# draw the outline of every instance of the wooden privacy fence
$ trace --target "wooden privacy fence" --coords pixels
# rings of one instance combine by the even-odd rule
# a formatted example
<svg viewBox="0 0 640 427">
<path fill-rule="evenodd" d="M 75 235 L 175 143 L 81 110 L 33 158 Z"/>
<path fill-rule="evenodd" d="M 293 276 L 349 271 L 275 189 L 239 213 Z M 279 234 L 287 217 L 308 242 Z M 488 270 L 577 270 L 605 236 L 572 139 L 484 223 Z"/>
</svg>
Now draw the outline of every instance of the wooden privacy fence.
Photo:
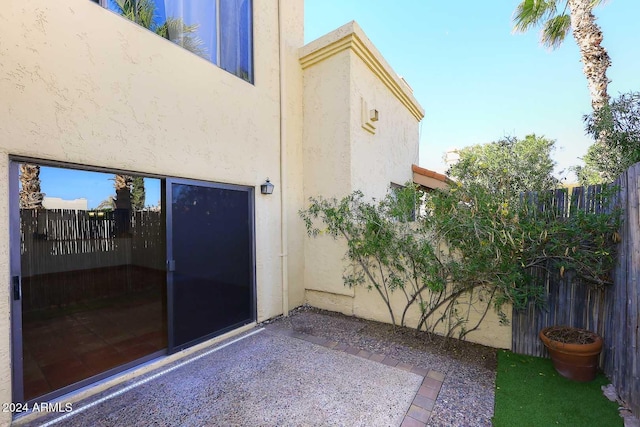
<svg viewBox="0 0 640 427">
<path fill-rule="evenodd" d="M 139 266 L 153 268 L 164 268 L 164 232 L 161 212 L 145 211 L 126 213 L 127 234 L 119 233 L 115 212 L 98 212 L 67 210 L 58 209 L 54 210 L 39 209 L 37 210 L 21 210 L 21 269 L 24 276 L 134 264 Z"/>
<path fill-rule="evenodd" d="M 120 296 L 156 288 L 164 282 L 165 239 L 162 212 L 149 211 L 127 212 L 97 212 L 66 210 L 21 210 L 21 270 L 23 286 L 23 313 L 55 306 L 67 306 L 108 297 Z"/>
<path fill-rule="evenodd" d="M 621 242 L 617 249 L 617 263 L 614 274 L 614 286 L 596 289 L 585 284 L 570 273 L 561 278 L 559 272 L 553 271 L 540 277 L 545 285 L 547 297 L 547 308 L 538 310 L 532 303 L 526 310 L 514 311 L 512 325 L 512 350 L 517 353 L 548 357 L 547 351 L 538 338 L 539 331 L 546 326 L 557 325 L 567 325 L 596 331 L 603 337 L 604 345 L 600 360 L 600 366 L 616 388 L 617 392 L 636 414 L 640 414 L 640 357 L 638 343 L 640 339 L 639 305 L 640 283 L 640 212 L 639 208 L 640 186 L 640 162 L 621 175 L 613 184 L 617 189 L 612 202 L 622 208 Z M 583 188 L 575 188 L 569 197 L 566 192 L 556 192 L 555 206 L 563 208 L 567 215 L 575 209 L 581 209 L 593 214 L 609 207 L 600 205 L 598 195 L 603 189 L 598 186 Z"/>
</svg>

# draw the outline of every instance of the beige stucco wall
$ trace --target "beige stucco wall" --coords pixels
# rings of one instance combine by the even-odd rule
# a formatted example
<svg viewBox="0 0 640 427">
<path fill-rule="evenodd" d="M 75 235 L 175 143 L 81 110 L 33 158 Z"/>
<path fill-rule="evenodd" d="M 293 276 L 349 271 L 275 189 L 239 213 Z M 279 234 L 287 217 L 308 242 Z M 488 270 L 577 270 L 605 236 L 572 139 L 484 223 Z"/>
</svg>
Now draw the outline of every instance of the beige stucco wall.
<svg viewBox="0 0 640 427">
<path fill-rule="evenodd" d="M 377 73 L 372 73 L 369 64 L 356 55 L 351 55 L 351 68 L 352 82 L 350 94 L 351 118 L 351 180 L 353 189 L 360 189 L 365 195 L 379 199 L 385 196 L 392 182 L 401 185 L 412 180 L 411 164 L 419 162 L 419 122 L 384 84 Z M 364 102 L 365 110 L 377 110 L 379 115 L 377 122 L 372 122 L 375 127 L 375 134 L 363 129 L 361 117 Z"/>
<path fill-rule="evenodd" d="M 304 157 L 304 199 L 311 197 L 340 198 L 356 190 L 361 190 L 369 197 L 383 197 L 391 182 L 403 183 L 411 179 L 411 164 L 418 161 L 418 123 L 423 114 L 422 109 L 412 95 L 355 22 L 351 22 L 303 47 L 300 52 L 304 75 L 304 118 L 303 135 Z M 343 285 L 343 258 L 346 248 L 345 242 L 321 235 L 315 239 L 307 239 L 305 245 L 305 283 L 307 302 L 317 307 L 353 314 L 353 301 L 350 305 L 345 302 L 353 299 L 354 290 Z M 362 119 L 363 109 L 377 109 L 380 113 L 378 121 L 368 123 L 365 129 Z"/>
<path fill-rule="evenodd" d="M 296 0 L 282 0 L 281 21 L 284 44 L 283 48 L 284 56 L 283 74 L 284 122 L 285 155 L 283 169 L 285 173 L 285 206 L 284 217 L 286 225 L 286 246 L 283 254 L 286 258 L 288 290 L 288 310 L 304 304 L 304 253 L 305 233 L 304 226 L 298 215 L 298 211 L 304 203 L 303 182 L 303 150 L 302 146 L 303 130 L 303 79 L 301 67 L 299 61 L 299 49 L 304 43 L 303 25 L 304 19 L 304 2 Z"/>
<path fill-rule="evenodd" d="M 406 82 L 399 78 L 355 22 L 351 22 L 301 48 L 301 61 L 304 71 L 304 160 L 305 196 L 341 197 L 355 190 L 360 190 L 368 197 L 382 198 L 387 193 L 390 183 L 403 184 L 413 179 L 411 164 L 418 164 L 419 123 L 424 113 Z M 343 281 L 345 243 L 325 235 L 307 239 L 305 246 L 305 275 L 306 301 L 312 306 L 372 320 L 390 323 L 388 309 L 377 292 L 363 287 L 347 288 Z M 497 315 L 490 309 L 479 329 L 466 336 L 468 340 L 502 348 L 510 348 L 511 327 L 500 326 Z M 399 318 L 406 303 L 402 292 L 395 292 L 391 298 L 394 311 Z M 406 324 L 416 327 L 419 317 L 419 307 L 415 305 L 408 311 Z M 469 325 L 483 314 L 473 309 L 469 313 Z M 377 120 L 371 120 L 372 110 L 377 110 Z"/>
<path fill-rule="evenodd" d="M 350 83 L 350 51 L 343 51 L 304 70 L 303 110 L 304 114 L 303 138 L 304 188 L 304 200 L 307 205 L 309 198 L 321 195 L 326 198 L 342 197 L 352 192 L 351 177 L 351 169 Z M 341 295 L 353 295 L 352 291 L 342 286 L 342 270 L 336 263 L 336 257 L 340 258 L 345 249 L 344 244 L 322 235 L 319 239 L 305 239 L 304 250 L 304 279 L 305 289 L 312 290 L 316 289 Z"/>
<path fill-rule="evenodd" d="M 276 187 L 273 196 L 262 196 L 257 187 L 255 199 L 258 322 L 282 313 L 281 258 L 281 179 L 285 180 L 291 201 L 284 204 L 291 222 L 302 198 L 301 129 L 302 78 L 298 61 L 298 50 L 303 40 L 303 0 L 283 0 L 282 24 L 286 31 L 283 40 L 287 84 L 284 128 L 289 139 L 284 148 L 290 160 L 286 175 L 280 176 L 280 90 L 278 10 L 276 1 L 254 1 L 254 66 L 255 84 L 248 83 L 162 38 L 86 0 L 67 0 L 63 3 L 44 0 L 7 0 L 0 11 L 0 146 L 0 176 L 8 176 L 9 154 L 152 174 L 252 186 L 258 186 L 269 176 Z M 0 294 L 0 401 L 10 402 L 10 354 L 9 287 L 2 286 Z M 0 277 L 9 283 L 8 193 L 7 180 L 0 180 Z M 289 244 L 295 266 L 290 268 L 290 305 L 303 302 L 301 239 L 292 238 Z M 8 414 L 0 415 L 0 424 L 8 422 Z M 289 236 L 299 234 L 295 223 Z"/>
<path fill-rule="evenodd" d="M 469 329 L 475 326 L 480 321 L 478 328 L 467 335 L 465 340 L 497 348 L 511 349 L 512 330 L 510 325 L 501 325 L 499 317 L 491 306 L 482 320 L 486 304 L 482 303 L 468 306 L 468 299 L 461 298 L 459 307 L 460 315 L 468 319 L 465 327 Z M 355 298 L 353 298 L 352 314 L 357 317 L 388 323 L 391 323 L 390 314 L 382 299 L 375 290 L 368 290 L 362 286 L 355 289 Z M 400 324 L 402 312 L 406 304 L 406 299 L 400 291 L 392 293 L 391 300 L 396 323 Z M 405 316 L 405 325 L 412 328 L 417 326 L 420 316 L 420 312 L 418 304 L 413 304 Z M 434 329 L 437 334 L 445 335 L 447 330 L 444 324 L 440 324 Z M 511 321 L 511 306 L 507 304 L 502 308 L 509 321 Z M 424 292 L 424 297 L 428 299 L 428 293 Z M 457 331 L 452 336 L 457 338 Z M 440 316 L 433 316 L 434 320 Z"/>
<path fill-rule="evenodd" d="M 403 183 L 411 179 L 411 164 L 418 161 L 418 124 L 423 112 L 418 103 L 355 22 L 351 22 L 303 47 L 300 52 L 304 75 L 304 116 L 303 135 L 304 169 L 304 189 L 305 201 L 310 197 L 340 198 L 356 190 L 361 190 L 369 197 L 383 197 L 392 182 Z M 355 290 L 345 287 L 342 280 L 346 243 L 323 235 L 313 239 L 307 239 L 304 248 L 304 279 L 307 303 L 321 308 L 353 314 L 353 299 Z M 376 108 L 380 114 L 378 120 L 364 125 L 362 113 Z M 410 104 L 414 111 L 410 111 L 405 104 Z"/>
</svg>

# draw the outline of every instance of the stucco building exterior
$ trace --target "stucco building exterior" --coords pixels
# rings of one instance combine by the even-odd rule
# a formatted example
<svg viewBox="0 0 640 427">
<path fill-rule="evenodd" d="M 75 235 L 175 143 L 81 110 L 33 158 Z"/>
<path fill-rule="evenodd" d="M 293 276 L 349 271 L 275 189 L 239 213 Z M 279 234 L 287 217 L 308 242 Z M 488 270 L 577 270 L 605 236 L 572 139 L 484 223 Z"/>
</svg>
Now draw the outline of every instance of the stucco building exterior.
<svg viewBox="0 0 640 427">
<path fill-rule="evenodd" d="M 151 31 L 109 10 L 109 2 L 80 1 L 9 0 L 0 11 L 0 167 L 0 232 L 0 273 L 6 286 L 0 287 L 0 401 L 20 402 L 64 396 L 76 400 L 174 360 L 231 334 L 241 332 L 304 303 L 370 318 L 380 318 L 368 304 L 374 297 L 345 288 L 341 282 L 343 246 L 336 241 L 308 239 L 298 213 L 310 196 L 343 196 L 359 188 L 367 195 L 382 197 L 392 183 L 402 184 L 417 177 L 419 128 L 424 112 L 407 83 L 395 73 L 354 21 L 305 46 L 303 36 L 303 0 L 231 1 L 214 2 L 217 28 L 205 20 L 198 23 L 204 48 L 188 48 L 188 35 L 162 37 L 162 23 L 151 24 Z M 43 188 L 47 179 L 67 179 L 67 186 L 94 187 L 91 180 L 112 180 L 112 176 L 143 178 L 148 194 L 154 187 L 160 201 L 152 206 L 135 208 L 130 190 L 115 189 L 114 211 L 102 211 L 89 199 L 88 210 L 43 209 L 35 212 L 19 208 L 21 164 L 38 164 Z M 55 342 L 79 350 L 98 333 L 109 346 L 66 353 Z M 68 337 L 108 309 L 111 317 L 80 337 Z M 268 177 L 274 188 L 273 195 L 261 194 L 260 187 Z M 0 412 L 0 424 L 10 424 L 13 414 Z M 181 12 L 185 26 L 198 11 Z M 78 295 L 91 295 L 102 304 L 89 304 Z M 224 313 L 212 320 L 206 314 L 213 311 Z M 79 306 L 94 307 L 83 316 Z M 63 194 L 47 194 L 52 197 L 80 198 Z M 102 365 L 93 362 L 113 358 L 113 362 Z M 65 371 L 82 372 L 71 379 Z M 159 15 L 169 18 L 168 5 Z"/>
</svg>

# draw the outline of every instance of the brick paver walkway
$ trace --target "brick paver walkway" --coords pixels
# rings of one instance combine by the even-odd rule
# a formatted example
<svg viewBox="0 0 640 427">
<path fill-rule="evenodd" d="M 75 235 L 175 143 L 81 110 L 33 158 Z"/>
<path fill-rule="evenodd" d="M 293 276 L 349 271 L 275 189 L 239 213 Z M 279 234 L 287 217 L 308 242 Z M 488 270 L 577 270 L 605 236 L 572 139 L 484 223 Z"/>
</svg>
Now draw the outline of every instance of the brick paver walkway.
<svg viewBox="0 0 640 427">
<path fill-rule="evenodd" d="M 336 351 L 340 351 L 390 366 L 414 373 L 423 377 L 423 381 L 411 404 L 400 427 L 425 427 L 429 420 L 431 413 L 445 377 L 442 373 L 417 366 L 402 363 L 388 356 L 382 354 L 372 353 L 362 349 L 320 337 L 293 331 L 277 331 L 286 335 L 313 343 Z"/>
</svg>

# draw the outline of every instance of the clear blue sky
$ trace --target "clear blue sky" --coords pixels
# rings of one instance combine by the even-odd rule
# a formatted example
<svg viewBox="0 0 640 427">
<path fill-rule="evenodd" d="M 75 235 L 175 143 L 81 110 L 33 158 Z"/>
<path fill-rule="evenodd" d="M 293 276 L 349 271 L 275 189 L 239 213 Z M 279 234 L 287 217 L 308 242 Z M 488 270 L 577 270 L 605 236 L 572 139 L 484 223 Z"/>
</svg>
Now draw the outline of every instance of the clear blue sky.
<svg viewBox="0 0 640 427">
<path fill-rule="evenodd" d="M 526 34 L 512 34 L 512 14 L 519 1 L 465 1 L 405 0 L 393 1 L 371 0 L 305 0 L 305 42 L 309 42 L 352 20 L 357 22 L 396 72 L 407 80 L 426 113 L 421 126 L 420 151 L 420 166 L 444 172 L 443 154 L 447 150 L 496 140 L 506 135 L 523 137 L 531 132 L 557 140 L 554 156 L 559 170 L 578 163 L 592 141 L 585 135 L 582 117 L 591 110 L 589 94 L 577 47 L 571 35 L 559 49 L 550 52 L 539 44 L 539 30 L 535 29 Z M 608 74 L 610 81 L 609 92 L 612 97 L 631 90 L 640 91 L 640 0 L 611 0 L 593 10 L 604 33 L 603 45 L 613 59 Z"/>
<path fill-rule="evenodd" d="M 88 208 L 93 209 L 110 196 L 115 196 L 114 179 L 114 174 L 96 172 L 53 167 L 42 166 L 40 172 L 41 189 L 45 196 L 54 197 L 70 200 L 81 198 L 86 198 L 88 201 Z M 146 206 L 158 206 L 160 202 L 160 179 L 145 178 Z"/>
<path fill-rule="evenodd" d="M 305 0 L 305 41 L 309 42 L 355 19 L 392 67 L 409 82 L 427 114 L 421 125 L 420 166 L 444 172 L 443 154 L 446 150 L 496 140 L 506 135 L 523 137 L 531 132 L 557 140 L 557 149 L 554 155 L 559 170 L 578 163 L 592 141 L 585 135 L 582 117 L 591 110 L 589 95 L 575 43 L 570 36 L 558 50 L 549 51 L 538 44 L 538 29 L 526 34 L 512 34 L 512 14 L 519 1 L 465 1 L 405 0 L 393 1 L 371 0 Z M 640 32 L 637 21 L 640 16 L 640 0 L 610 0 L 594 10 L 604 34 L 603 44 L 612 58 L 609 92 L 612 96 L 632 90 L 640 91 Z M 87 197 L 92 208 L 114 193 L 112 175 L 43 168 L 41 175 L 43 191 L 49 196 L 69 199 Z M 159 180 L 147 180 L 147 204 L 155 205 L 159 198 Z"/>
</svg>

